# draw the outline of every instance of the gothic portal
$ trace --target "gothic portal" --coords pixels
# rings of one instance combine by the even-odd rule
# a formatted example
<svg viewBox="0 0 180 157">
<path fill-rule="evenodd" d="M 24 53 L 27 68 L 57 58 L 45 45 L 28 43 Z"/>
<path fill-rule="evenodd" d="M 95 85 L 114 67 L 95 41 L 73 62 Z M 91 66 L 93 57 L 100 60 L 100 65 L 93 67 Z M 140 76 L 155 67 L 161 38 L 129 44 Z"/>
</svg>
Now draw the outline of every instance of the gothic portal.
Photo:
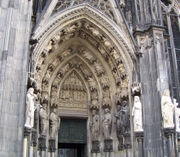
<svg viewBox="0 0 180 157">
<path fill-rule="evenodd" d="M 180 3 L 176 0 L 27 0 L 0 0 L 0 7 L 0 48 L 0 157 L 102 157 L 178 157 L 180 150 L 180 111 L 178 102 L 180 102 L 180 38 L 180 19 Z"/>
</svg>

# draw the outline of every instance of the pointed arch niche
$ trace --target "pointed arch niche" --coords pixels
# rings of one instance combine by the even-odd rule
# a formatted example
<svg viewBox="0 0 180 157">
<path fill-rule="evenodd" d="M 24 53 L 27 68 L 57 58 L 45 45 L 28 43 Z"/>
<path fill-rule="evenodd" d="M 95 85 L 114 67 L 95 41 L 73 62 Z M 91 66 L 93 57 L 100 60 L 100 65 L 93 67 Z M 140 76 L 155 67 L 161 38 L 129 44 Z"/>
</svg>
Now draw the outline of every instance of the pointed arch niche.
<svg viewBox="0 0 180 157">
<path fill-rule="evenodd" d="M 57 107 L 59 116 L 72 116 L 87 117 L 89 122 L 92 118 L 92 110 L 96 110 L 100 118 L 103 119 L 105 109 L 109 108 L 114 122 L 113 116 L 116 111 L 116 104 L 124 100 L 128 101 L 128 104 L 131 104 L 131 88 L 134 65 L 136 58 L 134 54 L 135 50 L 135 47 L 122 23 L 121 27 L 98 11 L 86 5 L 71 9 L 55 16 L 45 25 L 39 31 L 35 33 L 33 37 L 39 41 L 34 49 L 33 56 L 33 66 L 38 88 L 40 92 L 41 104 L 47 106 L 50 110 L 53 106 Z M 111 137 L 115 140 L 112 142 L 118 142 L 114 124 L 113 121 L 111 129 Z M 104 137 L 101 129 L 97 140 L 103 141 Z M 91 141 L 88 147 L 88 154 L 90 154 L 92 146 L 91 147 Z M 89 140 L 93 139 L 91 133 L 89 132 Z M 102 128 L 101 123 L 99 128 Z"/>
</svg>

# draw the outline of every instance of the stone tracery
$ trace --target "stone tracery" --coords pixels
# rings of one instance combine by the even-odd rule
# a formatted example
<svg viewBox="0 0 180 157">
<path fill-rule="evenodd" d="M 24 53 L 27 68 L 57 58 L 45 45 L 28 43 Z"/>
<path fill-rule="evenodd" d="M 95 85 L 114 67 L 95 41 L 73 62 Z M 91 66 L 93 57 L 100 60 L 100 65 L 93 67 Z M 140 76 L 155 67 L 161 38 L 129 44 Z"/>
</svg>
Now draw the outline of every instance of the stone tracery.
<svg viewBox="0 0 180 157">
<path fill-rule="evenodd" d="M 97 0 L 96 1 L 92 0 L 88 1 L 90 0 L 59 0 L 53 12 L 53 14 L 54 14 L 61 11 L 65 10 L 65 9 L 73 7 L 78 5 L 87 4 L 102 11 L 104 13 L 110 18 L 114 21 L 116 22 L 117 19 L 116 19 L 114 11 L 112 7 L 112 6 L 111 2 L 107 1 Z"/>
</svg>

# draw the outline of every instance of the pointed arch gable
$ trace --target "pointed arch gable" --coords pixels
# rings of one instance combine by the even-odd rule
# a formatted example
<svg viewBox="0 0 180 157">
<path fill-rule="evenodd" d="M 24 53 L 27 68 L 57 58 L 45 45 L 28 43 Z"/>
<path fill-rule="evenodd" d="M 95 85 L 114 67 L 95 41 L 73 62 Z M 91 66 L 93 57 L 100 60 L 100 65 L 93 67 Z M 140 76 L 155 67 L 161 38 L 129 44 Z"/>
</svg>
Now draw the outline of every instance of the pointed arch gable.
<svg viewBox="0 0 180 157">
<path fill-rule="evenodd" d="M 52 18 L 47 24 L 40 28 L 36 30 L 36 31 L 33 36 L 34 39 L 38 39 L 39 41 L 38 45 L 35 47 L 34 52 L 34 58 L 38 58 L 43 49 L 43 48 L 54 35 L 60 30 L 70 24 L 76 21 L 84 19 L 88 21 L 89 21 L 95 25 L 107 35 L 118 48 L 124 60 L 127 67 L 131 72 L 133 68 L 133 60 L 136 60 L 135 51 L 135 46 L 127 34 L 127 33 L 123 27 L 119 27 L 116 23 L 114 23 L 108 19 L 102 14 L 96 10 L 90 7 L 90 6 L 85 5 L 83 6 L 79 6 L 70 10 L 67 10 L 67 11 Z"/>
</svg>

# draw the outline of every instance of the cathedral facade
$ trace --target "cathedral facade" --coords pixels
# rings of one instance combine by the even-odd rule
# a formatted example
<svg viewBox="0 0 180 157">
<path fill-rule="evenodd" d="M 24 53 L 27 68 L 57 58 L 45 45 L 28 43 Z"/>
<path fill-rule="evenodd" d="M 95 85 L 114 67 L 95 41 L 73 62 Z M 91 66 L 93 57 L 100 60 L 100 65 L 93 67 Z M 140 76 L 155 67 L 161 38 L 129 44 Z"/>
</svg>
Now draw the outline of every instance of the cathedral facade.
<svg viewBox="0 0 180 157">
<path fill-rule="evenodd" d="M 178 157 L 180 153 L 180 37 L 180 0 L 0 0 L 0 107 L 0 157 Z"/>
</svg>

